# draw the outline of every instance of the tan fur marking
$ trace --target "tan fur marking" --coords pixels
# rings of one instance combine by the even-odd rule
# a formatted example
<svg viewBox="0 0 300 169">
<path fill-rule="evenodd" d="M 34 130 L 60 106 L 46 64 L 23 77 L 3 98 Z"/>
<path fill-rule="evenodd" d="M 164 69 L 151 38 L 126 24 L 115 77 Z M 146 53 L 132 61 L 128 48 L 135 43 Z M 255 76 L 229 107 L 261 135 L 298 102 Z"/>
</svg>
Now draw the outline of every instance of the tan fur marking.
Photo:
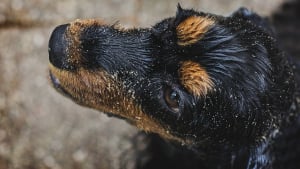
<svg viewBox="0 0 300 169">
<path fill-rule="evenodd" d="M 186 19 L 177 26 L 176 30 L 178 39 L 177 44 L 181 46 L 184 46 L 193 44 L 201 39 L 203 36 L 214 23 L 215 22 L 211 19 L 206 17 L 196 16 L 192 16 Z"/>
<path fill-rule="evenodd" d="M 206 95 L 213 87 L 214 86 L 212 81 L 204 68 L 201 67 L 198 63 L 191 61 L 186 61 L 182 63 L 180 68 L 179 71 L 179 75 L 181 83 L 190 93 L 198 97 L 202 97 Z"/>
<path fill-rule="evenodd" d="M 67 93 L 71 95 L 73 100 L 79 104 L 99 110 L 105 112 L 110 112 L 130 120 L 133 124 L 137 126 L 138 128 L 147 132 L 152 132 L 160 134 L 163 137 L 167 139 L 175 140 L 182 143 L 190 143 L 190 140 L 183 140 L 171 134 L 166 127 L 162 125 L 154 119 L 149 116 L 142 111 L 141 107 L 134 102 L 134 97 L 133 93 L 124 93 L 122 84 L 116 78 L 101 70 L 93 71 L 86 70 L 82 68 L 72 72 L 59 69 L 50 64 L 50 71 L 59 81 L 61 86 Z"/>
<path fill-rule="evenodd" d="M 77 65 L 82 62 L 81 61 L 82 57 L 78 54 L 81 52 L 77 51 L 81 48 L 79 48 L 80 44 L 80 36 L 83 29 L 94 25 L 97 26 L 101 26 L 105 25 L 103 21 L 102 20 L 92 19 L 78 19 L 73 22 L 71 22 L 67 29 L 66 34 L 65 36 L 69 43 L 67 51 L 68 55 L 69 61 L 72 65 Z"/>
</svg>

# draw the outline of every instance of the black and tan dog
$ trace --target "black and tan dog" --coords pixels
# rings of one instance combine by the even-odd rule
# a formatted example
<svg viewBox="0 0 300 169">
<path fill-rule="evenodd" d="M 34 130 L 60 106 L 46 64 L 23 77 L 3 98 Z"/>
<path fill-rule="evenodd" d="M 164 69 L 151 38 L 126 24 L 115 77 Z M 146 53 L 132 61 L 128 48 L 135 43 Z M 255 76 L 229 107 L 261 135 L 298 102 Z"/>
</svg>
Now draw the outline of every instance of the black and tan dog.
<svg viewBox="0 0 300 169">
<path fill-rule="evenodd" d="M 294 152 L 287 152 L 283 144 L 300 141 L 299 134 L 300 128 L 295 117 L 299 114 L 297 99 L 297 84 L 292 66 L 286 54 L 279 48 L 273 31 L 266 21 L 255 14 L 243 8 L 228 17 L 224 17 L 211 14 L 182 9 L 179 5 L 176 16 L 161 21 L 151 28 L 145 29 L 124 29 L 116 25 L 108 25 L 98 20 L 77 20 L 71 23 L 57 27 L 52 34 L 49 44 L 50 76 L 54 87 L 80 105 L 87 106 L 126 120 L 140 129 L 150 133 L 155 133 L 162 137 L 166 142 L 151 134 L 157 147 L 153 146 L 153 159 L 142 164 L 137 168 L 183 168 L 187 169 L 198 168 L 278 168 L 299 164 L 300 144 L 294 143 Z M 291 128 L 295 129 L 294 135 L 288 134 Z M 181 143 L 173 146 L 170 142 Z"/>
</svg>

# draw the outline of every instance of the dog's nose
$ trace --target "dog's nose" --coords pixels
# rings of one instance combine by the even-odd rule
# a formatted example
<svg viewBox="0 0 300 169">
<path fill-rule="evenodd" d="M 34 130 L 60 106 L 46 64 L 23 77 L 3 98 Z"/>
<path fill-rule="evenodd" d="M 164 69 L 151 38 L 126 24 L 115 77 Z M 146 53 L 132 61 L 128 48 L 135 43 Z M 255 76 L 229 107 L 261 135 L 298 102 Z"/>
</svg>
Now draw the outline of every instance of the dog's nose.
<svg viewBox="0 0 300 169">
<path fill-rule="evenodd" d="M 65 32 L 69 24 L 63 24 L 65 25 L 61 25 L 55 28 L 51 35 L 49 42 L 48 50 L 49 52 L 49 59 L 51 63 L 52 64 L 56 67 L 62 69 L 69 69 L 70 67 L 69 63 L 68 65 L 67 50 L 68 44 L 67 40 L 65 36 Z"/>
</svg>

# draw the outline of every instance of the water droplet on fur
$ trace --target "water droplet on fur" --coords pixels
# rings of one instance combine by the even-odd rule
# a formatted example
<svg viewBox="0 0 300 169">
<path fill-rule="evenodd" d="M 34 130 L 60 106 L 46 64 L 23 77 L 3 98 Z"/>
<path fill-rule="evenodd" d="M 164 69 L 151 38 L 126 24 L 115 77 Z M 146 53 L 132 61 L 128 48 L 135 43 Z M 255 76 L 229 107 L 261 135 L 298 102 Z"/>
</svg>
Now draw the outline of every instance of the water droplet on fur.
<svg viewBox="0 0 300 169">
<path fill-rule="evenodd" d="M 297 108 L 295 103 L 293 102 L 290 108 L 291 108 L 292 111 L 295 111 L 296 109 Z"/>
</svg>

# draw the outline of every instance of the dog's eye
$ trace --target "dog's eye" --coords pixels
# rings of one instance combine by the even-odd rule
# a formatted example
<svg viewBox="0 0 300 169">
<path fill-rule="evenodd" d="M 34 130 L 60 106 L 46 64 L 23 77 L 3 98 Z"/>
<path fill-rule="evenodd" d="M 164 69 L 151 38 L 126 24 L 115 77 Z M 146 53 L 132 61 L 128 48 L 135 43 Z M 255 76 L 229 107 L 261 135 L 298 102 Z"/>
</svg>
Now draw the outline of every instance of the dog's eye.
<svg viewBox="0 0 300 169">
<path fill-rule="evenodd" d="M 170 109 L 176 113 L 178 113 L 180 109 L 179 110 L 180 102 L 180 97 L 179 93 L 171 88 L 166 88 L 164 92 L 164 99 L 167 105 Z"/>
</svg>

